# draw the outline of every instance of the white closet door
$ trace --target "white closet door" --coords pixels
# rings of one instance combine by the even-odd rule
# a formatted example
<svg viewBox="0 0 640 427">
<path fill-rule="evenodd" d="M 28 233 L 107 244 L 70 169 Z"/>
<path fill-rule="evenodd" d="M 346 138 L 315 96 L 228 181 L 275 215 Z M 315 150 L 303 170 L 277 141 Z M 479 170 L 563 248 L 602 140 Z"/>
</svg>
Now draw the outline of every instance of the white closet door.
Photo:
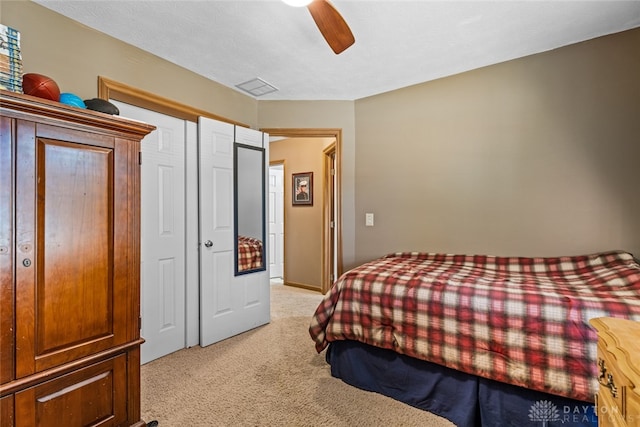
<svg viewBox="0 0 640 427">
<path fill-rule="evenodd" d="M 158 113 L 111 100 L 119 108 L 121 116 L 135 119 L 155 125 L 157 129 L 142 139 L 141 192 L 141 295 L 142 335 L 146 341 L 141 348 L 141 362 L 145 363 L 184 348 L 186 337 L 185 300 L 185 121 Z"/>
<path fill-rule="evenodd" d="M 269 167 L 269 201 L 268 218 L 269 242 L 270 278 L 283 278 L 284 246 L 284 184 L 283 180 L 284 174 L 284 170 L 283 165 Z"/>
<path fill-rule="evenodd" d="M 200 195 L 200 264 L 201 278 L 200 307 L 200 345 L 205 346 L 246 331 L 269 321 L 269 289 L 268 270 L 239 276 L 234 276 L 234 222 L 233 163 L 234 129 L 233 125 L 201 117 L 199 123 Z"/>
</svg>

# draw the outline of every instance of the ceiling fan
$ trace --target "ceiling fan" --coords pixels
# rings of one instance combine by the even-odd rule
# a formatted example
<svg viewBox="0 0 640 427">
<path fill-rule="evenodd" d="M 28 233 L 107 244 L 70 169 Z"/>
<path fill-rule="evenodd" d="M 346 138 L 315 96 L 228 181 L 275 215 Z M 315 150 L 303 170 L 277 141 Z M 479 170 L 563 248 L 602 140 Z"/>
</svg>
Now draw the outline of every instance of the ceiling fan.
<svg viewBox="0 0 640 427">
<path fill-rule="evenodd" d="M 282 0 L 287 4 L 298 7 L 303 6 L 307 7 L 321 33 L 335 54 L 340 54 L 354 43 L 355 39 L 348 25 L 341 15 L 328 0 Z"/>
</svg>

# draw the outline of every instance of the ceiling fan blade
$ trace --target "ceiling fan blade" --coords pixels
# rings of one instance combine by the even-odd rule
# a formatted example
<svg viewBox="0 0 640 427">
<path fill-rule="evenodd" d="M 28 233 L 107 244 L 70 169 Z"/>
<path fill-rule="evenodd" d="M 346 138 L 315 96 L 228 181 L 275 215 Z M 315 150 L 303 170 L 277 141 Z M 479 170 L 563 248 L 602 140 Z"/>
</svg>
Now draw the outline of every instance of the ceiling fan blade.
<svg viewBox="0 0 640 427">
<path fill-rule="evenodd" d="M 355 39 L 349 27 L 340 14 L 328 0 L 314 0 L 307 6 L 322 35 L 335 53 L 338 54 L 344 51 L 354 43 Z"/>
</svg>

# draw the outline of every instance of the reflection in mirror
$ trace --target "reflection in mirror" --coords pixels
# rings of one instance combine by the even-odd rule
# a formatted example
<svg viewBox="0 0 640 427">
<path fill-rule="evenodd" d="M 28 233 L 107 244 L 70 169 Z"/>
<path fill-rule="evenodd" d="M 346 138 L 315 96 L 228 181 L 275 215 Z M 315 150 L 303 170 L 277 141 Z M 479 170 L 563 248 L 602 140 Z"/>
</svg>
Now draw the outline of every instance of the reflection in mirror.
<svg viewBox="0 0 640 427">
<path fill-rule="evenodd" d="M 235 204 L 235 275 L 250 273 L 266 269 L 264 248 L 265 230 L 265 149 L 253 146 L 234 143 L 234 182 Z"/>
</svg>

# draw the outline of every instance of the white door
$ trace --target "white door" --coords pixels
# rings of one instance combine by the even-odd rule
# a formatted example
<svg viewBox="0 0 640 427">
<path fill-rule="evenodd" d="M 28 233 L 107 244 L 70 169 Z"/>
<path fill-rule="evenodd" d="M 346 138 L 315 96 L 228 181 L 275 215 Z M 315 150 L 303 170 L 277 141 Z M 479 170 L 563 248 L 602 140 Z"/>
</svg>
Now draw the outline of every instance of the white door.
<svg viewBox="0 0 640 427">
<path fill-rule="evenodd" d="M 235 276 L 234 228 L 233 155 L 235 129 L 233 125 L 205 118 L 199 119 L 200 197 L 200 269 L 201 273 L 200 312 L 200 345 L 205 346 L 243 332 L 269 322 L 270 318 L 270 303 L 268 269 L 258 272 Z M 262 145 L 262 133 L 238 127 L 241 143 L 247 143 L 247 136 L 259 139 Z"/>
<path fill-rule="evenodd" d="M 141 348 L 141 363 L 145 363 L 184 348 L 186 336 L 185 311 L 185 120 L 183 120 L 115 101 L 110 101 L 119 107 L 121 116 L 143 121 L 154 125 L 158 128 L 144 138 L 141 145 L 142 156 L 141 173 L 141 295 L 142 335 L 146 341 Z"/>
<path fill-rule="evenodd" d="M 284 172 L 283 164 L 269 167 L 269 202 L 268 219 L 269 241 L 270 278 L 279 278 L 283 277 L 284 247 Z"/>
</svg>

